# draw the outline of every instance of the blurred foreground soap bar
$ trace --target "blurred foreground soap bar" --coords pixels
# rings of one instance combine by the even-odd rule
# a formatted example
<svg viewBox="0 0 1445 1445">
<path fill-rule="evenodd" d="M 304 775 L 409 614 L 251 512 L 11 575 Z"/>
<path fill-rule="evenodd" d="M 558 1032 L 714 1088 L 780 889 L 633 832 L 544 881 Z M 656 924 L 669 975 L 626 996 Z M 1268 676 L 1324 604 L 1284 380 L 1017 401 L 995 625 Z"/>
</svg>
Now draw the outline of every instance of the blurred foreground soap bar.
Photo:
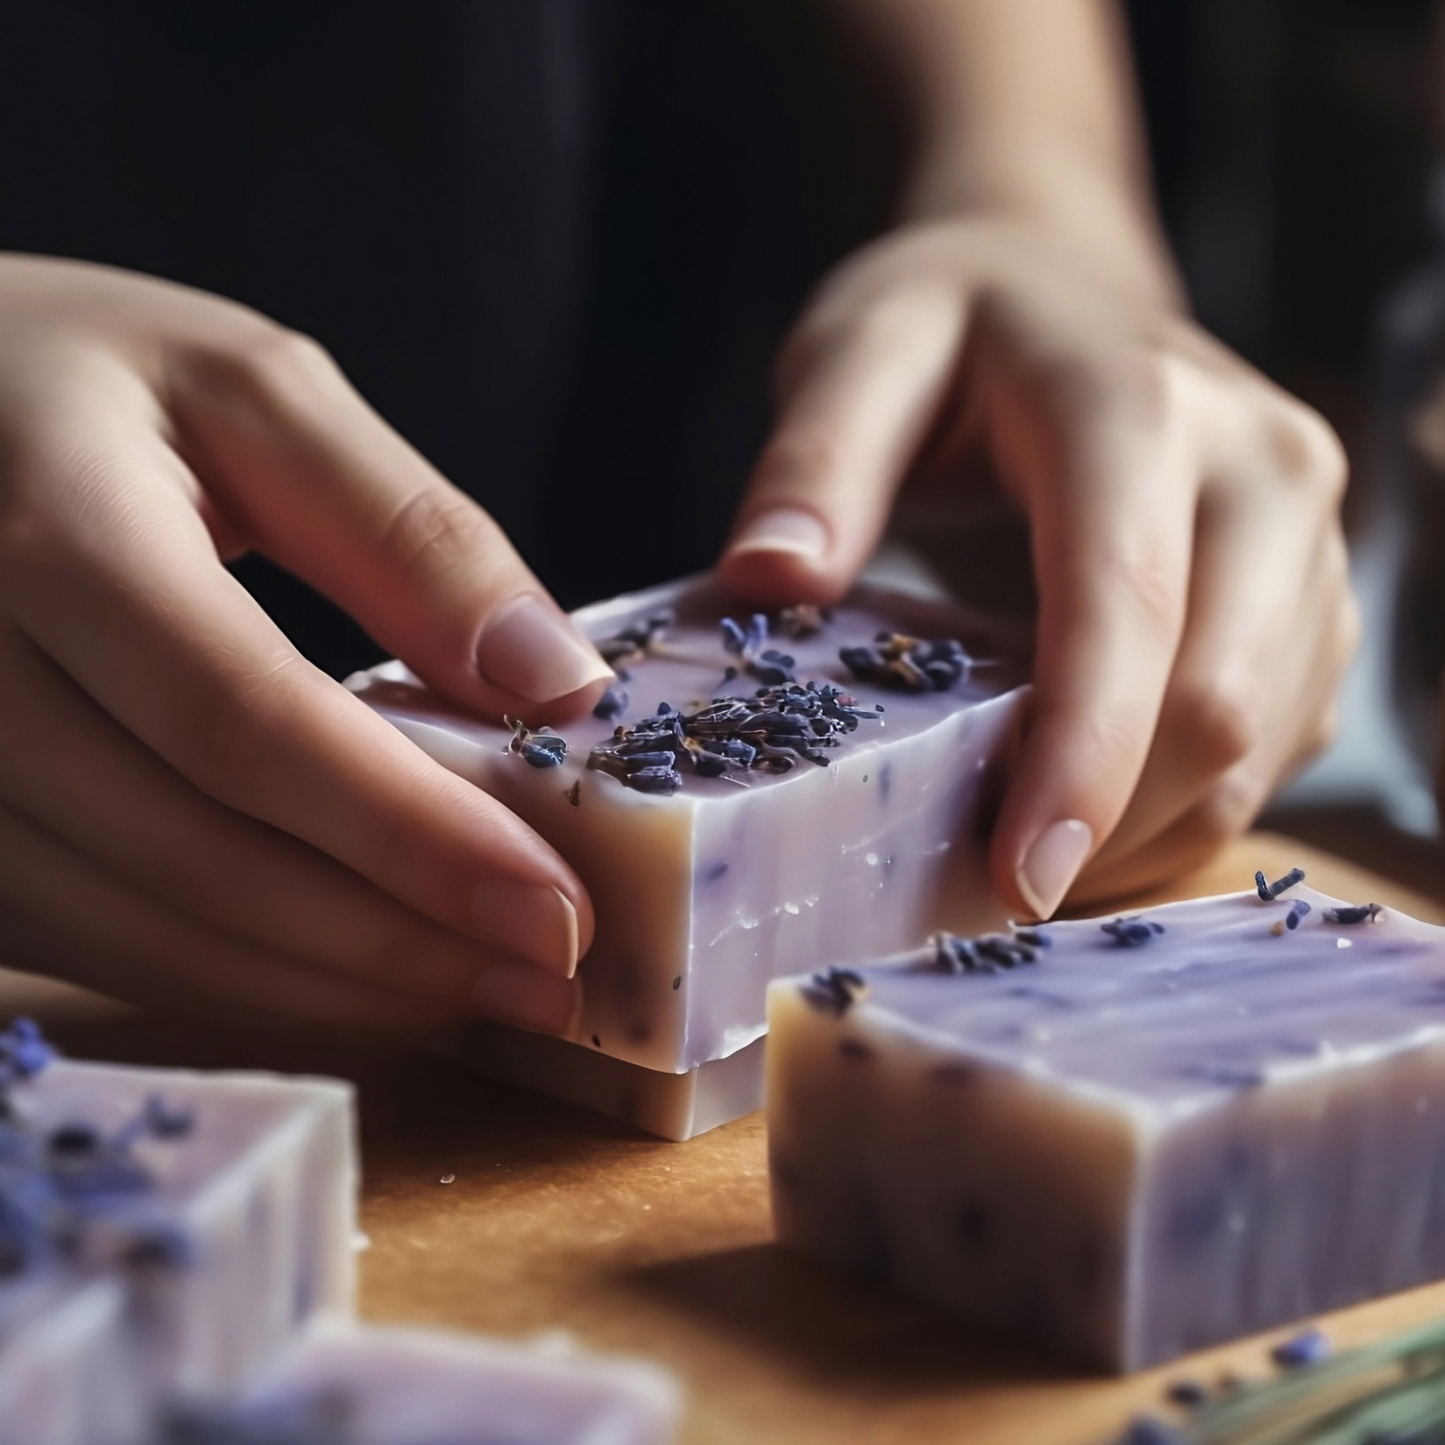
<svg viewBox="0 0 1445 1445">
<path fill-rule="evenodd" d="M 982 831 L 1025 678 L 1018 646 L 991 625 L 946 605 L 863 587 L 828 615 L 796 608 L 762 617 L 740 612 L 701 578 L 586 608 L 574 616 L 620 674 L 599 714 L 538 735 L 488 725 L 439 703 L 395 662 L 353 678 L 349 686 L 441 762 L 503 801 L 565 855 L 588 887 L 597 915 L 596 941 L 582 964 L 585 1006 L 572 1043 L 656 1074 L 689 1075 L 749 1048 L 765 1031 L 765 989 L 771 978 L 829 961 L 861 960 L 918 943 L 936 926 L 986 927 L 1001 916 L 985 880 Z M 625 1088 L 606 1075 L 573 1089 L 618 1112 L 617 1098 L 661 1098 L 643 1074 Z M 694 1121 L 737 1109 L 736 1077 L 724 1088 L 699 1076 L 694 1085 L 708 1100 L 684 1109 Z M 543 1084 L 555 1070 L 550 1061 L 519 1072 Z M 754 1050 L 749 1098 L 758 1103 L 761 1058 Z"/>
<path fill-rule="evenodd" d="M 0 1038 L 0 1439 L 46 1445 L 124 1445 L 163 1398 L 175 1391 L 232 1389 L 265 1364 L 319 1311 L 351 1307 L 356 1180 L 350 1088 L 342 1084 L 250 1074 L 202 1074 L 54 1060 L 36 1032 L 22 1021 Z"/>
<path fill-rule="evenodd" d="M 1297 885 L 1268 900 L 1253 892 L 1163 906 L 1141 917 L 1071 922 L 966 941 L 946 936 L 916 955 L 774 983 L 770 993 L 768 1100 L 771 1181 L 777 1236 L 785 1243 L 987 1325 L 1005 1327 L 1106 1369 L 1134 1370 L 1216 1342 L 1445 1276 L 1445 931 L 1369 905 L 1341 903 Z"/>
<path fill-rule="evenodd" d="M 676 1383 L 660 1369 L 637 1361 L 585 1355 L 566 1347 L 505 1343 L 431 1331 L 338 1326 L 320 1329 L 237 1396 L 222 1403 L 192 1401 L 174 1408 L 158 1430 L 155 1445 L 669 1445 L 674 1440 L 680 1399 Z"/>
</svg>

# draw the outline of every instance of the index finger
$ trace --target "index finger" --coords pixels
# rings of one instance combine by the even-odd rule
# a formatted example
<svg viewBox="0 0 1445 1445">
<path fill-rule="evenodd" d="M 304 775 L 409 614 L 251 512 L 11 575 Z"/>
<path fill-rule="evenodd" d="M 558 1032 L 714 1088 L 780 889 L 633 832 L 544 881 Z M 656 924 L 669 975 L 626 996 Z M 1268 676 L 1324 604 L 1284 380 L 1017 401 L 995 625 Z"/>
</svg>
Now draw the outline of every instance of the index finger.
<svg viewBox="0 0 1445 1445">
<path fill-rule="evenodd" d="M 138 421 L 89 427 L 80 440 L 67 430 L 34 440 L 21 466 L 26 476 L 44 475 L 46 485 L 26 489 L 32 524 L 11 534 L 0 575 L 15 622 L 108 712 L 207 795 L 311 843 L 428 917 L 521 957 L 569 974 L 592 937 L 592 913 L 580 880 L 553 850 L 499 802 L 437 765 L 347 691 L 304 660 L 219 562 L 201 519 L 182 494 L 197 484 L 156 433 Z"/>
<path fill-rule="evenodd" d="M 1033 696 L 1017 762 L 996 828 L 990 854 L 994 879 L 1002 895 L 1041 917 L 1053 915 L 1080 868 L 1118 823 L 1143 770 L 1182 633 L 1189 579 L 1195 496 L 1192 458 L 1182 427 L 1146 424 L 1127 404 L 1119 405 L 1106 392 L 1086 408 L 1070 409 L 1048 433 L 1039 432 L 1017 475 L 1030 519 L 1039 608 Z"/>
</svg>

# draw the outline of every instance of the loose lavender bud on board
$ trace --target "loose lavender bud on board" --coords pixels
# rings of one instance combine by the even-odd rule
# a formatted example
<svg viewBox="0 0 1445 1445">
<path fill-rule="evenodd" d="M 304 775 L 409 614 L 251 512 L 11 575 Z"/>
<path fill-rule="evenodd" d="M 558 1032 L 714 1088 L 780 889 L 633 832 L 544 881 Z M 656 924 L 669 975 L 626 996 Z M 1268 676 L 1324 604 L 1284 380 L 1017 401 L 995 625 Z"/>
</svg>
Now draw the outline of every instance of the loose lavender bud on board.
<svg viewBox="0 0 1445 1445">
<path fill-rule="evenodd" d="M 1282 1368 L 1295 1369 L 1317 1363 L 1332 1354 L 1332 1347 L 1327 1337 L 1318 1328 L 1309 1328 L 1274 1346 L 1270 1352 L 1271 1359 Z"/>
<path fill-rule="evenodd" d="M 1298 922 L 1282 948 L 1262 921 L 1257 890 L 1157 907 L 1147 947 L 1119 946 L 1107 920 L 1053 922 L 1026 975 L 1019 967 L 969 968 L 949 942 L 849 970 L 868 988 L 843 1011 L 818 1007 L 813 977 L 780 980 L 770 987 L 768 1129 L 775 1228 L 779 1241 L 995 1330 L 1007 1330 L 1103 1369 L 1133 1370 L 1298 1319 L 1445 1277 L 1445 1213 L 1427 1208 L 1445 1164 L 1445 960 L 1445 931 L 1392 911 L 1357 929 L 1346 950 L 1327 914 L 1352 907 L 1300 886 Z M 1286 1354 L 1312 1362 L 1321 1344 L 1303 1336 Z"/>
<path fill-rule="evenodd" d="M 465 1052 L 490 1070 L 505 1055 L 509 1075 L 592 1100 L 671 1098 L 678 1078 L 746 1054 L 764 1032 L 764 989 L 776 974 L 891 951 L 943 927 L 968 937 L 1005 927 L 1007 910 L 988 886 L 980 821 L 997 795 L 1001 754 L 1021 700 L 1026 640 L 950 607 L 860 587 L 818 632 L 782 640 L 782 622 L 739 615 L 731 602 L 704 579 L 582 610 L 574 619 L 589 638 L 640 637 L 637 625 L 667 607 L 674 617 L 666 636 L 631 665 L 625 716 L 566 721 L 567 755 L 555 770 L 518 767 L 498 729 L 435 701 L 396 663 L 349 684 L 431 755 L 495 797 L 561 853 L 586 885 L 596 913 L 596 939 L 581 967 L 583 1014 L 570 1038 L 598 1069 L 587 1082 L 549 1046 L 530 1039 L 515 1050 L 497 1048 L 494 1034 Z M 966 640 L 968 655 L 991 661 L 943 691 L 855 681 L 837 659 L 840 643 L 881 633 Z M 750 1094 L 729 1071 L 724 1109 L 755 1108 L 762 1080 L 754 1061 Z M 616 1083 L 619 1061 L 668 1076 Z M 947 664 L 955 650 L 921 653 L 921 662 Z M 722 1118 L 700 1103 L 691 1118 Z M 579 807 L 568 794 L 580 778 Z"/>
</svg>

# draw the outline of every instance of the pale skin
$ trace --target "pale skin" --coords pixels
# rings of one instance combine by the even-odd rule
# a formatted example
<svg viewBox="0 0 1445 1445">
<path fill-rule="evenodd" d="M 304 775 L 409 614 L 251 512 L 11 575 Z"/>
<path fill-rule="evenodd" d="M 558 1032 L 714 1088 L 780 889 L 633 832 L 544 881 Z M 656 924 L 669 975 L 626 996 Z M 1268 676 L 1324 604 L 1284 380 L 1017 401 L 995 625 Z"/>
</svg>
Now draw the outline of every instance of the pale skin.
<svg viewBox="0 0 1445 1445">
<path fill-rule="evenodd" d="M 480 713 L 559 722 L 589 707 L 610 675 L 490 521 L 369 410 L 317 345 L 224 300 L 102 267 L 0 256 L 0 939 L 0 959 L 141 999 L 184 999 L 354 1027 L 418 1029 L 476 1014 L 560 1032 L 578 1004 L 574 969 L 593 932 L 586 891 L 562 858 L 498 803 L 446 772 L 301 658 L 225 570 L 223 559 L 254 547 L 319 587 L 448 699 Z M 1190 323 L 1151 214 L 1113 11 L 1095 0 L 853 0 L 861 24 L 885 17 L 895 65 L 919 104 L 918 155 L 904 223 L 826 278 L 781 356 L 777 429 L 759 461 L 720 565 L 725 579 L 756 603 L 836 600 L 866 562 L 904 482 L 956 485 L 980 452 L 1030 521 L 1041 603 L 1035 700 L 992 845 L 996 886 L 1020 913 L 1050 914 L 1071 884 L 1098 893 L 1177 869 L 1245 825 L 1279 779 L 1322 743 L 1355 628 L 1337 512 L 1345 465 L 1329 428 Z"/>
</svg>

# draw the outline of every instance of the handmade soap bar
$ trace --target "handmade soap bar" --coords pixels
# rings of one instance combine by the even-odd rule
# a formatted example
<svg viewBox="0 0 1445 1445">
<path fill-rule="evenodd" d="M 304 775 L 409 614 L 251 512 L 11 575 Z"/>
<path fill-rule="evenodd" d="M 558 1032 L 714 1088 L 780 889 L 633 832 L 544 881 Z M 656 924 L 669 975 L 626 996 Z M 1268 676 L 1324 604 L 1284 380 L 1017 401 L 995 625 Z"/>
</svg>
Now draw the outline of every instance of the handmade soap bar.
<svg viewBox="0 0 1445 1445">
<path fill-rule="evenodd" d="M 1225 1339 L 1445 1276 L 1445 930 L 1292 886 L 1271 900 L 1251 892 L 1157 908 L 1142 918 L 1069 922 L 970 943 L 942 938 L 937 947 L 879 965 L 777 982 L 771 990 L 768 1095 L 772 1195 L 780 1240 L 984 1323 L 1012 1328 L 1104 1367 L 1129 1371 Z"/>
<path fill-rule="evenodd" d="M 0 1438 L 109 1444 L 125 1439 L 119 1431 L 175 1389 L 230 1389 L 266 1363 L 318 1310 L 350 1307 L 356 1180 L 348 1086 L 251 1074 L 204 1074 L 46 1059 L 44 1044 L 21 1023 L 0 1038 L 0 1273 Z M 31 1423 L 58 1389 L 77 1405 L 50 1434 Z M 17 1044 L 30 1051 L 34 1068 L 12 1069 Z"/>
<path fill-rule="evenodd" d="M 618 599 L 574 614 L 623 676 L 596 716 L 562 727 L 558 737 L 492 727 L 439 704 L 397 663 L 357 676 L 349 684 L 438 760 L 502 800 L 559 849 L 584 879 L 597 912 L 596 941 L 582 965 L 584 1011 L 573 1041 L 649 1069 L 680 1073 L 738 1052 L 763 1034 L 767 981 L 820 960 L 858 960 L 916 943 L 945 918 L 955 926 L 988 926 L 999 914 L 985 884 L 978 830 L 992 763 L 1002 748 L 1020 696 L 1018 654 L 976 618 L 900 595 L 861 588 L 827 618 L 803 610 L 724 624 L 734 610 L 704 579 Z"/>
<path fill-rule="evenodd" d="M 418 1330 L 349 1327 L 326 1330 L 309 1339 L 237 1398 L 223 1404 L 190 1403 L 175 1409 L 159 1429 L 155 1445 L 505 1445 L 669 1445 L 674 1440 L 680 1393 L 671 1378 L 655 1367 L 634 1361 L 585 1356 L 569 1349 L 499 1342 Z"/>
</svg>

